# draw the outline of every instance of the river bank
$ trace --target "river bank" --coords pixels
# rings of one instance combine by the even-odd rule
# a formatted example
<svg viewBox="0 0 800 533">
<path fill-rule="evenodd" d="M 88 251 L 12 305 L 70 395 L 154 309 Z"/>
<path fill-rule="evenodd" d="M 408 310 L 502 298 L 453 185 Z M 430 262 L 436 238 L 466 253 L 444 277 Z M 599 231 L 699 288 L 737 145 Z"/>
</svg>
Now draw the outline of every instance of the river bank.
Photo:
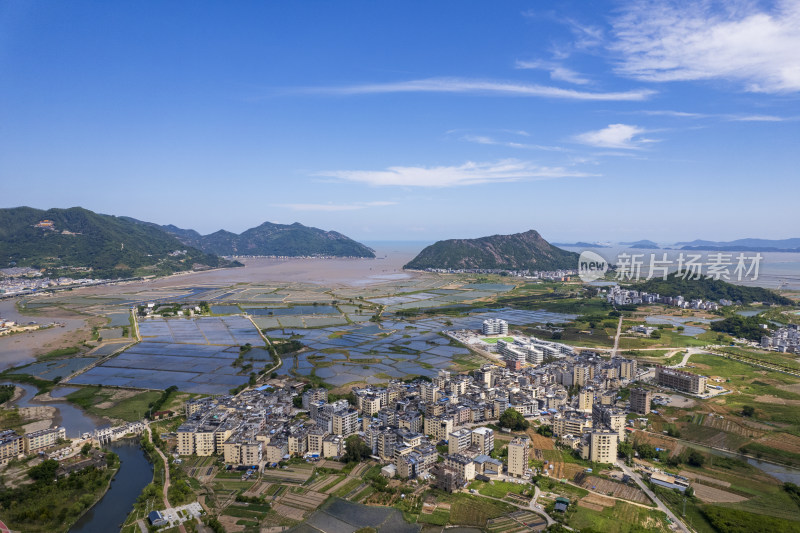
<svg viewBox="0 0 800 533">
<path fill-rule="evenodd" d="M 0 300 L 0 317 L 20 323 L 37 322 L 50 322 L 57 321 L 65 327 L 54 327 L 0 337 L 0 371 L 37 361 L 36 356 L 64 346 L 76 344 L 78 332 L 87 327 L 87 321 L 89 317 L 82 317 L 70 312 L 38 314 L 21 312 L 17 307 L 18 299 Z"/>
<path fill-rule="evenodd" d="M 73 508 L 64 507 L 59 512 L 58 518 L 64 515 L 61 523 L 73 522 L 69 532 L 84 533 L 118 530 L 128 515 L 142 490 L 153 480 L 153 467 L 146 454 L 136 439 L 122 439 L 104 447 L 116 454 L 120 458 L 119 469 L 108 479 L 103 481 L 104 488 L 89 500 L 78 494 L 73 498 Z M 13 383 L 16 387 L 14 395 L 5 406 L 23 409 L 46 409 L 53 415 L 40 421 L 41 425 L 46 427 L 59 426 L 65 427 L 68 437 L 77 438 L 96 429 L 111 425 L 107 419 L 88 414 L 79 407 L 59 398 L 75 389 L 68 387 L 59 387 L 48 393 L 46 398 L 36 397 L 37 388 L 27 384 Z M 94 484 L 99 481 L 93 477 L 89 476 Z M 36 502 L 26 502 L 31 505 Z"/>
</svg>

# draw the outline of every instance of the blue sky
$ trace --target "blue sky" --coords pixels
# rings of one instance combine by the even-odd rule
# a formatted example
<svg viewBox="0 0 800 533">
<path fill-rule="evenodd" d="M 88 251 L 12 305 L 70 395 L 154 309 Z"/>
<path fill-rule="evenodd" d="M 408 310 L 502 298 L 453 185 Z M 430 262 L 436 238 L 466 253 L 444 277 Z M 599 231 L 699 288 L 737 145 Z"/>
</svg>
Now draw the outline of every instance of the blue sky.
<svg viewBox="0 0 800 533">
<path fill-rule="evenodd" d="M 682 240 L 797 237 L 800 147 L 800 0 L 772 2 L 414 2 L 7 2 L 0 4 L 0 206 L 81 207 L 209 232 L 222 228 L 238 232 L 267 220 L 335 229 L 360 240 L 430 240 L 536 230 L 552 241 L 653 239 L 664 243 Z"/>
</svg>

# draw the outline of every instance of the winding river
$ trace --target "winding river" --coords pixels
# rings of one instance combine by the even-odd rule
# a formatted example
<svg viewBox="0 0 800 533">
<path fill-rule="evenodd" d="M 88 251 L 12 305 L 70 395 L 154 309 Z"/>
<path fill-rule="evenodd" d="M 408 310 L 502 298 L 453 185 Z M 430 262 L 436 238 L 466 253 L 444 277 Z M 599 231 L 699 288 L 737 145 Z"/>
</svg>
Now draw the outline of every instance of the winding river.
<svg viewBox="0 0 800 533">
<path fill-rule="evenodd" d="M 123 439 L 107 446 L 121 458 L 120 468 L 111 483 L 109 489 L 101 499 L 76 522 L 68 532 L 72 533 L 105 533 L 118 530 L 132 509 L 134 502 L 146 485 L 152 481 L 154 468 L 135 439 Z M 30 385 L 14 383 L 25 391 L 24 395 L 12 404 L 18 407 L 26 407 L 47 405 L 57 408 L 56 423 L 65 427 L 69 437 L 77 437 L 86 432 L 90 432 L 97 428 L 110 425 L 107 420 L 89 415 L 78 407 L 66 401 L 57 401 L 41 402 L 34 397 L 38 389 Z M 51 391 L 51 397 L 56 398 L 62 397 L 75 389 L 68 387 L 60 387 Z"/>
</svg>

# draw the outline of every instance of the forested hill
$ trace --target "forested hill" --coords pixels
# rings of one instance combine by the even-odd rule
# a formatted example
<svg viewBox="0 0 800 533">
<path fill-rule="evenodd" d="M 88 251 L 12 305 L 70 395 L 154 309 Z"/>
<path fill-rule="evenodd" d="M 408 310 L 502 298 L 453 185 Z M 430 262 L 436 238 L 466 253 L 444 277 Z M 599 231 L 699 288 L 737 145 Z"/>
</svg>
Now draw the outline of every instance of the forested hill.
<svg viewBox="0 0 800 533">
<path fill-rule="evenodd" d="M 565 251 L 550 244 L 533 229 L 523 233 L 508 235 L 496 235 L 474 239 L 455 239 L 439 241 L 427 247 L 416 257 L 403 267 L 409 269 L 493 269 L 516 270 L 536 270 L 541 271 L 577 269 L 579 255 L 573 252 Z"/>
<path fill-rule="evenodd" d="M 139 223 L 127 218 L 100 214 L 79 207 L 43 210 L 26 207 L 0 209 L 0 267 L 23 266 L 45 269 L 49 274 L 80 276 L 81 270 L 70 272 L 70 268 L 88 268 L 85 277 L 110 279 L 144 275 L 160 275 L 197 268 L 222 266 L 219 258 L 183 244 L 176 237 L 157 227 Z"/>
<path fill-rule="evenodd" d="M 703 278 L 695 280 L 682 278 L 675 274 L 670 274 L 666 280 L 655 278 L 636 284 L 632 288 L 650 293 L 655 293 L 665 296 L 676 296 L 680 295 L 687 299 L 700 299 L 718 302 L 722 298 L 735 302 L 740 301 L 744 304 L 755 302 L 762 302 L 781 305 L 791 305 L 795 303 L 790 299 L 782 296 L 773 291 L 764 288 L 735 285 L 722 280 Z"/>
<path fill-rule="evenodd" d="M 186 230 L 171 226 L 162 226 L 187 245 L 196 247 L 206 252 L 224 256 L 241 255 L 270 256 L 326 256 L 375 258 L 374 250 L 336 231 L 327 231 L 297 223 L 286 225 L 267 222 L 238 234 L 223 230 L 204 236 L 193 230 Z"/>
</svg>

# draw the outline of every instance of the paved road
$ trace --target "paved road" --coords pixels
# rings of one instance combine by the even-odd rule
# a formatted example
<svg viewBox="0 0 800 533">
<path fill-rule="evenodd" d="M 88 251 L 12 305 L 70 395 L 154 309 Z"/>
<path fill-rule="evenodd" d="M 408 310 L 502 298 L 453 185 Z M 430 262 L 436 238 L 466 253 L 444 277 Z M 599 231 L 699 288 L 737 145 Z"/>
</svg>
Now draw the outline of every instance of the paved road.
<svg viewBox="0 0 800 533">
<path fill-rule="evenodd" d="M 681 368 L 685 367 L 691 355 L 694 355 L 700 353 L 708 353 L 706 350 L 697 348 L 688 348 L 681 361 L 681 362 L 671 366 L 668 368 Z M 666 355 L 668 357 L 672 355 L 672 353 Z"/>
<path fill-rule="evenodd" d="M 643 491 L 655 502 L 659 509 L 665 513 L 679 528 L 684 533 L 690 533 L 690 531 L 678 517 L 644 484 L 640 476 L 621 461 L 618 461 L 618 464 L 626 474 L 630 476 Z"/>
<path fill-rule="evenodd" d="M 614 345 L 611 351 L 611 358 L 615 357 L 618 350 L 619 345 L 619 341 L 621 334 L 622 322 L 623 320 L 621 315 L 619 319 L 617 330 L 614 341 Z"/>
<path fill-rule="evenodd" d="M 541 491 L 538 486 L 534 484 L 535 493 L 533 497 L 529 503 L 529 507 L 531 511 L 536 513 L 544 517 L 547 523 L 547 527 L 551 526 L 556 521 L 550 517 L 548 513 L 545 512 L 543 508 L 536 507 L 537 501 Z"/>
<path fill-rule="evenodd" d="M 165 482 L 163 488 L 163 502 L 165 506 L 164 514 L 172 512 L 172 508 L 168 500 L 168 490 L 170 486 L 169 460 L 154 443 L 155 449 L 164 462 Z M 181 533 L 186 533 L 186 530 L 182 522 L 178 527 Z"/>
</svg>

